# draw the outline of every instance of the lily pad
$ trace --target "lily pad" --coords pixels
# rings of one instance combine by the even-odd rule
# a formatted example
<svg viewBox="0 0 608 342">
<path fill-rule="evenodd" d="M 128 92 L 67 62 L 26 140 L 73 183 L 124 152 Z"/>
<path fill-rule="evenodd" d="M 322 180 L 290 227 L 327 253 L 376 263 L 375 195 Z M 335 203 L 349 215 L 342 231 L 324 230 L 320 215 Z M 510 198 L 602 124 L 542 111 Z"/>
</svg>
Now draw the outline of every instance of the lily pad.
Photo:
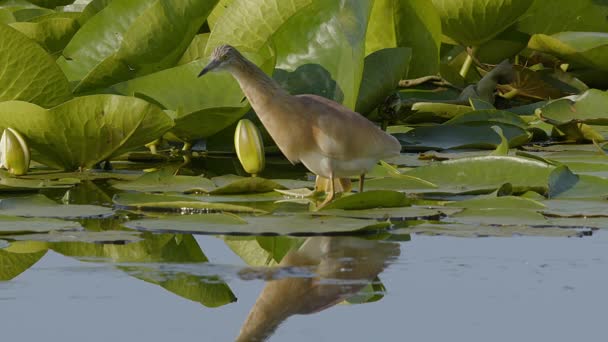
<svg viewBox="0 0 608 342">
<path fill-rule="evenodd" d="M 144 192 L 179 192 L 183 193 L 208 192 L 216 188 L 215 183 L 209 179 L 199 176 L 186 176 L 174 175 L 174 169 L 170 168 L 163 168 L 162 170 L 146 173 L 133 181 L 119 182 L 112 183 L 112 187 L 117 189 L 124 190 Z"/>
<path fill-rule="evenodd" d="M 112 216 L 114 214 L 113 209 L 94 205 L 60 205 L 43 195 L 33 195 L 31 196 L 0 199 L 0 215 L 12 216 L 31 217 L 64 218 L 79 218 L 102 217 Z"/>
<path fill-rule="evenodd" d="M 443 235 L 461 237 L 494 237 L 529 236 L 564 237 L 571 237 L 580 236 L 584 233 L 578 230 L 558 228 L 537 228 L 522 226 L 504 226 L 480 225 L 441 223 L 425 223 L 406 228 L 402 228 L 392 232 L 396 234 L 413 234 L 436 235 Z"/>
<path fill-rule="evenodd" d="M 352 210 L 358 210 L 375 208 L 380 207 L 388 208 L 393 207 L 402 207 L 410 204 L 411 200 L 402 192 L 386 190 L 372 190 L 341 197 L 324 206 L 321 210 L 337 209 Z"/>
<path fill-rule="evenodd" d="M 354 108 L 357 100 L 363 69 L 365 50 L 365 34 L 372 3 L 367 1 L 359 2 L 307 1 L 259 0 L 236 0 L 230 4 L 230 10 L 224 11 L 215 23 L 206 48 L 207 56 L 218 45 L 229 43 L 242 51 L 257 52 L 272 43 L 277 53 L 277 67 L 285 71 L 295 73 L 301 72 L 298 68 L 307 65 L 323 73 L 323 80 L 333 84 L 324 96 L 343 103 L 347 107 Z M 320 82 L 315 82 L 312 87 L 318 89 Z M 313 89 L 306 89 L 307 93 L 315 93 Z M 331 39 L 314 38 L 311 37 L 331 37 Z"/>
<path fill-rule="evenodd" d="M 184 213 L 209 212 L 218 211 L 229 212 L 262 213 L 266 213 L 265 211 L 258 209 L 242 205 L 232 204 L 217 202 L 207 202 L 200 200 L 205 198 L 190 196 L 174 196 L 154 194 L 134 194 L 126 193 L 113 196 L 113 201 L 116 207 L 127 209 L 134 209 L 144 211 L 178 211 Z"/>
<path fill-rule="evenodd" d="M 437 220 L 446 215 L 454 214 L 462 209 L 456 208 L 429 208 L 418 206 L 409 206 L 407 207 L 383 208 L 376 208 L 359 210 L 328 209 L 315 212 L 315 215 L 329 215 L 341 217 L 347 217 L 365 219 L 390 220 L 393 222 L 397 221 L 420 220 Z"/>
<path fill-rule="evenodd" d="M 368 233 L 386 229 L 390 227 L 390 223 L 386 222 L 377 223 L 372 221 L 341 217 L 324 216 L 320 217 L 305 214 L 297 215 L 274 216 L 270 215 L 242 218 L 234 215 L 224 214 L 204 214 L 200 215 L 176 216 L 167 216 L 160 218 L 135 220 L 128 222 L 126 226 L 134 229 L 159 232 L 171 232 L 204 234 L 237 235 L 294 235 L 298 236 L 313 235 L 328 235 L 350 233 Z"/>
<path fill-rule="evenodd" d="M 433 0 L 433 2 L 440 16 L 442 24 L 442 32 L 462 45 L 467 46 L 478 46 L 488 41 L 493 38 L 513 24 L 526 12 L 533 1 L 525 0 Z"/>
<path fill-rule="evenodd" d="M 544 215 L 562 217 L 577 217 L 581 218 L 596 217 L 608 217 L 608 212 L 605 210 L 608 203 L 607 199 L 589 198 L 580 198 L 576 199 L 554 199 L 543 201 L 543 203 L 546 207 L 546 209 L 542 211 Z"/>
<path fill-rule="evenodd" d="M 553 35 L 537 34 L 533 35 L 528 45 L 532 49 L 548 53 L 576 64 L 590 67 L 605 71 L 608 71 L 608 62 L 605 57 L 608 52 L 608 33 L 598 32 L 561 32 Z"/>
<path fill-rule="evenodd" d="M 493 130 L 492 126 L 500 126 L 509 142 L 509 147 L 516 147 L 528 142 L 531 136 L 527 131 L 519 127 L 511 125 L 492 122 L 475 122 L 477 123 L 459 124 L 447 124 L 432 126 L 426 126 L 418 127 L 406 133 L 399 133 L 394 135 L 406 150 L 452 149 L 476 148 L 487 149 L 495 149 L 501 142 L 501 137 Z"/>
<path fill-rule="evenodd" d="M 411 56 L 411 49 L 407 48 L 391 48 L 379 50 L 365 57 L 363 75 L 356 105 L 355 111 L 364 115 L 368 114 L 385 101 L 386 97 L 395 91 L 401 78 L 406 75 Z"/>
<path fill-rule="evenodd" d="M 517 24 L 517 30 L 531 34 L 539 33 L 550 34 L 568 31 L 585 31 L 608 32 L 606 25 L 606 16 L 608 16 L 608 8 L 604 2 L 596 0 L 579 0 L 575 1 L 563 0 L 534 0 L 528 11 Z"/>
<path fill-rule="evenodd" d="M 10 175 L 6 171 L 0 170 L 0 192 L 32 191 L 36 191 L 42 189 L 53 189 L 68 188 L 80 182 L 78 179 L 70 179 L 66 178 L 60 179 L 43 179 L 17 178 Z"/>
<path fill-rule="evenodd" d="M 29 253 L 25 253 L 9 252 L 4 249 L 0 249 L 0 281 L 5 281 L 13 279 L 31 267 L 46 254 L 47 250 L 45 249 L 40 251 Z"/>
<path fill-rule="evenodd" d="M 413 169 L 403 174 L 417 177 L 436 184 L 440 191 L 464 193 L 481 191 L 485 192 L 492 191 L 507 183 L 512 183 L 514 193 L 529 190 L 533 190 L 543 193 L 547 191 L 549 176 L 555 166 L 529 159 L 509 156 L 485 156 L 450 160 Z"/>
<path fill-rule="evenodd" d="M 596 89 L 591 89 L 580 95 L 551 101 L 537 111 L 538 116 L 542 119 L 554 125 L 558 126 L 573 123 L 579 123 L 603 125 L 608 125 L 608 92 L 601 91 Z"/>
<path fill-rule="evenodd" d="M 310 182 L 291 180 L 272 180 L 259 177 L 244 177 L 232 175 L 225 175 L 212 178 L 211 180 L 216 184 L 217 188 L 208 193 L 215 195 L 231 194 L 254 193 L 263 193 L 272 191 L 275 189 L 299 188 L 307 186 L 311 187 L 315 186 Z"/>
<path fill-rule="evenodd" d="M 109 231 L 92 232 L 94 231 L 61 232 L 52 232 L 45 234 L 30 234 L 7 236 L 7 238 L 19 241 L 34 241 L 51 242 L 55 243 L 60 242 L 79 242 L 88 243 L 111 244 L 121 244 L 137 242 L 142 240 L 139 232 L 125 231 Z"/>
<path fill-rule="evenodd" d="M 1 215 L 0 218 L 0 235 L 22 233 L 38 233 L 56 231 L 65 231 L 82 230 L 82 226 L 76 222 L 67 221 L 56 219 L 46 219 L 28 218 L 13 216 L 5 216 L 1 208 L 0 210 Z"/>
<path fill-rule="evenodd" d="M 72 94 L 66 78 L 51 56 L 33 41 L 15 29 L 5 25 L 0 25 L 0 53 L 3 57 L 5 69 L 0 75 L 0 101 L 18 100 L 30 102 L 45 107 L 52 107 L 72 98 Z M 19 116 L 19 114 L 13 113 L 13 115 Z"/>
<path fill-rule="evenodd" d="M 478 198 L 466 200 L 451 202 L 446 204 L 447 207 L 453 207 L 475 209 L 493 208 L 539 210 L 545 209 L 545 205 L 535 200 L 516 196 L 499 196 L 501 197 L 489 198 Z"/>
<path fill-rule="evenodd" d="M 49 54 L 54 55 L 60 53 L 80 27 L 76 18 L 58 18 L 54 17 L 36 22 L 22 22 L 12 23 L 10 26 L 16 29 L 42 46 Z"/>
<path fill-rule="evenodd" d="M 410 177 L 393 176 L 389 177 L 374 178 L 369 180 L 366 180 L 364 184 L 366 191 L 381 190 L 388 190 L 412 192 L 416 193 L 423 192 L 432 191 L 438 188 L 435 184 L 416 177 Z M 354 186 L 358 186 L 355 183 Z"/>
<path fill-rule="evenodd" d="M 80 92 L 102 88 L 122 81 L 152 73 L 175 65 L 205 20 L 217 1 L 199 1 L 193 0 L 183 1 L 179 7 L 162 1 L 134 0 L 126 2 L 111 2 L 83 25 L 63 51 L 63 56 L 58 62 L 70 80 L 78 82 L 75 91 Z"/>
<path fill-rule="evenodd" d="M 18 101 L 9 101 L 0 103 L 0 128 L 12 127 L 25 136 L 31 148 L 39 152 L 33 157 L 39 162 L 58 169 L 75 170 L 79 168 L 89 168 L 99 162 L 113 157 L 145 144 L 159 137 L 172 126 L 172 120 L 156 106 L 137 98 L 112 95 L 92 95 L 77 98 L 47 110 L 30 103 Z M 51 134 L 47 132 L 64 132 L 61 134 Z"/>
<path fill-rule="evenodd" d="M 412 78 L 437 74 L 439 64 L 439 50 L 441 43 L 441 21 L 432 3 L 427 0 L 411 0 L 407 1 L 395 0 L 375 0 L 372 9 L 367 29 L 365 46 L 367 55 L 383 48 L 402 47 L 408 47 L 412 49 L 412 58 L 407 77 Z M 398 75 L 405 78 L 405 74 Z"/>
</svg>

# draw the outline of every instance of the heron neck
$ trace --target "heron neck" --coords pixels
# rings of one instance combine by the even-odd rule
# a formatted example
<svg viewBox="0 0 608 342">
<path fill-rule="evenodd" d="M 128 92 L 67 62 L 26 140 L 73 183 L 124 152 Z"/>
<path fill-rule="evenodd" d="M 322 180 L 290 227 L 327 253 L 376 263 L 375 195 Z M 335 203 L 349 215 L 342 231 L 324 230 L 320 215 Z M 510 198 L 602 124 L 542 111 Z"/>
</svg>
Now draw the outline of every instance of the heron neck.
<svg viewBox="0 0 608 342">
<path fill-rule="evenodd" d="M 244 59 L 240 64 L 232 70 L 232 74 L 239 84 L 243 92 L 258 115 L 263 116 L 266 111 L 266 107 L 270 105 L 277 98 L 289 95 L 281 86 L 253 63 Z"/>
</svg>

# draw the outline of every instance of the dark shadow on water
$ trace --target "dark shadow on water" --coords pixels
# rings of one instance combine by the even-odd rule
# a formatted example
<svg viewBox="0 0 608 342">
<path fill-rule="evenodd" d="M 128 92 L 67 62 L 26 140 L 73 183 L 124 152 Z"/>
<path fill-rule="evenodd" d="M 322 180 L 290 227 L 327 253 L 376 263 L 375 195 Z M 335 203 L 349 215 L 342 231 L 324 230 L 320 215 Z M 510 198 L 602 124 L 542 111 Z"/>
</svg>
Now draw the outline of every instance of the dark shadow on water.
<svg viewBox="0 0 608 342">
<path fill-rule="evenodd" d="M 269 280 L 260 294 L 243 325 L 236 341 L 266 341 L 284 320 L 295 314 L 312 314 L 329 308 L 350 298 L 357 296 L 361 303 L 379 300 L 383 294 L 373 292 L 383 288 L 377 277 L 390 263 L 400 255 L 400 244 L 392 242 L 382 242 L 353 237 L 308 237 L 301 246 L 288 252 L 282 259 L 277 267 L 260 270 L 243 270 L 240 275 L 245 278 L 257 277 Z M 367 300 L 361 300 L 361 291 L 369 287 L 374 284 Z"/>
</svg>

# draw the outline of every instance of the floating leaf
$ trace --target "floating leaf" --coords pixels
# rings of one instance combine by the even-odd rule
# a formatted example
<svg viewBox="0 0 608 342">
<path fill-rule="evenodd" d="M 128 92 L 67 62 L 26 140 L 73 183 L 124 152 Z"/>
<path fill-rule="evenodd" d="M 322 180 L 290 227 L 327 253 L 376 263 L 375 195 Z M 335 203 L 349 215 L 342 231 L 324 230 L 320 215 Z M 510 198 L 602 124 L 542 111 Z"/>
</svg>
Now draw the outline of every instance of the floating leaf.
<svg viewBox="0 0 608 342">
<path fill-rule="evenodd" d="M 315 212 L 315 215 L 329 215 L 341 217 L 346 217 L 366 219 L 389 220 L 389 219 L 393 222 L 398 221 L 415 220 L 430 219 L 437 220 L 448 214 L 453 214 L 460 211 L 460 209 L 446 208 L 428 208 L 417 206 L 409 206 L 407 207 L 383 208 L 378 208 L 359 210 L 328 209 Z"/>
<path fill-rule="evenodd" d="M 486 237 L 490 236 L 501 237 L 522 236 L 520 235 L 531 236 L 566 237 L 582 236 L 582 232 L 577 230 L 558 228 L 539 228 L 520 226 L 502 226 L 461 224 L 443 223 L 426 223 L 393 231 L 396 234 L 414 234 L 437 235 L 442 235 L 462 237 Z"/>
<path fill-rule="evenodd" d="M 43 107 L 52 107 L 70 99 L 72 95 L 67 80 L 53 59 L 39 46 L 24 35 L 13 28 L 0 23 L 0 53 L 3 57 L 4 70 L 0 75 L 0 101 L 19 100 L 26 101 L 37 104 Z M 18 116 L 20 114 L 12 113 Z"/>
<path fill-rule="evenodd" d="M 543 201 L 543 203 L 547 208 L 541 212 L 547 216 L 568 217 L 588 218 L 595 217 L 607 217 L 608 213 L 606 210 L 606 206 L 608 203 L 607 199 L 589 198 L 579 198 L 575 199 L 552 199 Z"/>
<path fill-rule="evenodd" d="M 253 235 L 307 235 L 353 233 L 367 233 L 386 229 L 391 225 L 387 222 L 377 223 L 373 221 L 331 216 L 317 217 L 305 214 L 299 215 L 273 216 L 269 215 L 241 218 L 234 215 L 224 214 L 202 214 L 200 215 L 176 216 L 167 216 L 155 219 L 145 219 L 129 221 L 126 225 L 131 228 L 141 230 L 148 230 L 158 232 L 172 232 L 206 234 Z"/>
<path fill-rule="evenodd" d="M 33 195 L 31 196 L 0 199 L 0 215 L 30 217 L 65 218 L 105 217 L 110 216 L 114 214 L 113 209 L 94 205 L 60 205 L 43 195 Z"/>
<path fill-rule="evenodd" d="M 199 34 L 194 37 L 189 46 L 182 56 L 180 60 L 178 61 L 177 65 L 187 64 L 191 62 L 205 57 L 204 52 L 210 33 L 202 33 L 204 34 Z"/>
<path fill-rule="evenodd" d="M 45 234 L 30 234 L 7 236 L 7 238 L 13 239 L 19 241 L 34 241 L 51 242 L 55 243 L 60 242 L 74 242 L 93 243 L 108 244 L 112 243 L 117 244 L 133 243 L 142 240 L 139 232 L 125 231 L 112 231 L 111 230 L 98 232 L 88 231 L 64 232 L 52 232 Z"/>
<path fill-rule="evenodd" d="M 75 222 L 66 221 L 55 219 L 46 219 L 28 218 L 12 216 L 5 216 L 4 212 L 0 206 L 0 230 L 0 235 L 6 234 L 25 233 L 37 232 L 36 233 L 44 232 L 72 230 L 82 230 L 82 226 Z M 2 205 L 1 201 L 0 205 Z"/>
<path fill-rule="evenodd" d="M 591 89 L 580 95 L 551 101 L 537 111 L 540 118 L 554 125 L 563 125 L 571 123 L 580 123 L 604 125 L 608 125 L 608 92 L 601 91 L 596 89 Z"/>
<path fill-rule="evenodd" d="M 12 23 L 10 26 L 16 29 L 39 44 L 51 55 L 55 55 L 62 51 L 72 37 L 80 27 L 76 18 L 56 18 L 54 17 L 36 22 L 22 22 Z"/>
<path fill-rule="evenodd" d="M 173 125 L 171 119 L 157 107 L 145 101 L 136 98 L 113 95 L 92 95 L 77 98 L 47 110 L 30 103 L 16 101 L 0 102 L 0 128 L 12 127 L 20 132 L 26 137 L 31 148 L 39 153 L 32 157 L 38 161 L 54 168 L 72 170 L 91 167 L 98 162 L 108 159 L 145 144 L 159 137 Z"/>
<path fill-rule="evenodd" d="M 550 34 L 568 31 L 587 31 L 608 32 L 606 25 L 606 18 L 608 15 L 608 7 L 604 2 L 595 0 L 559 1 L 551 0 L 534 0 L 528 11 L 517 24 L 517 30 L 531 34 L 539 33 Z"/>
<path fill-rule="evenodd" d="M 546 206 L 536 200 L 515 196 L 499 196 L 501 197 L 489 198 L 478 198 L 447 203 L 446 206 L 451 207 L 475 209 L 500 208 L 507 209 L 543 210 Z"/>
<path fill-rule="evenodd" d="M 434 126 L 428 126 L 418 127 L 406 133 L 395 134 L 395 136 L 406 150 L 450 149 L 467 148 L 471 148 L 494 149 L 501 143 L 501 139 L 491 127 L 499 124 L 508 140 L 510 147 L 517 147 L 529 141 L 530 137 L 529 133 L 520 127 L 506 124 L 500 124 L 489 122 L 479 122 L 464 125 L 460 124 L 446 124 Z"/>
<path fill-rule="evenodd" d="M 500 137 L 501 141 L 499 145 L 496 148 L 490 155 L 492 155 L 503 156 L 508 155 L 509 149 L 509 145 L 508 141 L 504 135 L 501 128 L 498 126 L 493 126 L 491 127 Z"/>
<path fill-rule="evenodd" d="M 112 187 L 117 189 L 124 190 L 144 192 L 179 192 L 183 193 L 208 192 L 216 188 L 215 182 L 200 176 L 188 176 L 174 175 L 174 170 L 171 168 L 164 168 L 157 171 L 146 173 L 135 180 L 123 182 L 116 182 L 112 183 Z"/>
<path fill-rule="evenodd" d="M 0 281 L 5 281 L 13 279 L 31 267 L 46 254 L 47 250 L 45 249 L 40 251 L 29 253 L 18 253 L 9 252 L 4 249 L 0 249 Z"/>
<path fill-rule="evenodd" d="M 113 199 L 114 204 L 120 208 L 141 210 L 144 211 L 178 211 L 184 213 L 216 211 L 255 213 L 266 213 L 265 211 L 247 206 L 215 202 L 204 202 L 204 198 L 198 197 L 175 196 L 144 194 L 134 194 L 124 193 L 126 194 L 115 195 Z"/>
<path fill-rule="evenodd" d="M 354 210 L 368 209 L 380 207 L 388 208 L 393 207 L 402 207 L 410 204 L 411 202 L 404 193 L 396 191 L 382 190 L 372 190 L 341 197 L 324 206 L 321 210 L 335 209 Z"/>
<path fill-rule="evenodd" d="M 512 184 L 514 192 L 533 190 L 543 193 L 547 190 L 549 176 L 554 167 L 545 163 L 529 159 L 509 156 L 485 156 L 450 160 L 413 169 L 404 173 L 404 174 L 421 178 L 437 185 L 440 191 L 463 193 L 494 190 L 506 183 Z"/>
</svg>

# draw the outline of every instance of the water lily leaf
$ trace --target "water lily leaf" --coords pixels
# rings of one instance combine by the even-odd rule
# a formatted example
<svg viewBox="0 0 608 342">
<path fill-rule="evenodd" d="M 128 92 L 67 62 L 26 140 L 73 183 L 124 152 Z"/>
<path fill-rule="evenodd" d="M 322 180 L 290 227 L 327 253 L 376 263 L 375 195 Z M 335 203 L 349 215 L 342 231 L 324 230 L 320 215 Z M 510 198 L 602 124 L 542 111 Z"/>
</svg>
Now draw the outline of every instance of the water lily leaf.
<svg viewBox="0 0 608 342">
<path fill-rule="evenodd" d="M 529 43 L 529 47 L 535 50 L 548 53 L 573 63 L 594 68 L 608 72 L 608 62 L 605 57 L 608 52 L 608 33 L 596 32 L 561 32 L 553 35 L 537 34 L 533 35 Z"/>
<path fill-rule="evenodd" d="M 604 197 L 608 197 L 608 179 L 586 175 L 574 175 L 578 177 L 578 181 L 573 185 L 570 185 L 573 183 L 574 177 L 570 177 L 567 179 L 571 181 L 567 190 L 564 190 L 554 195 L 552 198 L 564 198 L 562 199 L 573 198 Z"/>
<path fill-rule="evenodd" d="M 81 181 L 106 180 L 134 180 L 140 177 L 141 173 L 137 172 L 133 172 L 90 170 L 71 172 L 60 172 L 54 171 L 50 172 L 46 170 L 43 171 L 31 170 L 28 174 L 21 176 L 16 180 L 44 180 L 46 183 L 59 186 L 69 186 L 78 184 Z M 2 172 L 0 170 L 0 176 L 2 176 Z"/>
<path fill-rule="evenodd" d="M 143 233 L 139 236 L 144 240 L 123 245 L 117 244 L 96 244 L 76 242 L 68 242 L 52 243 L 51 248 L 56 252 L 68 256 L 74 257 L 84 262 L 102 262 L 106 259 L 108 263 L 119 264 L 118 268 L 134 277 L 145 281 L 150 284 L 155 284 L 179 296 L 202 304 L 209 307 L 215 307 L 234 302 L 236 298 L 228 286 L 213 274 L 205 275 L 197 275 L 204 270 L 208 259 L 192 235 L 150 234 Z"/>
<path fill-rule="evenodd" d="M 608 32 L 606 25 L 606 17 L 608 14 L 608 7 L 604 2 L 595 0 L 583 0 L 571 1 L 563 0 L 559 1 L 551 0 L 534 0 L 528 11 L 517 24 L 517 30 L 531 34 L 539 33 L 550 34 L 568 31 L 585 31 Z"/>
<path fill-rule="evenodd" d="M 543 215 L 534 210 L 527 210 L 523 208 L 472 208 L 470 209 L 465 209 L 445 219 L 446 222 L 451 222 L 476 225 L 514 225 L 531 226 L 535 225 L 539 226 L 550 225 Z"/>
<path fill-rule="evenodd" d="M 411 200 L 402 192 L 386 190 L 371 190 L 346 196 L 341 197 L 324 206 L 321 210 L 335 209 L 354 210 L 368 209 L 380 207 L 388 208 L 393 207 L 400 207 L 412 204 Z"/>
<path fill-rule="evenodd" d="M 412 192 L 416 193 L 421 192 L 432 191 L 438 188 L 435 184 L 432 183 L 417 177 L 408 177 L 393 176 L 389 177 L 374 178 L 365 181 L 364 185 L 366 191 L 379 190 L 388 190 Z M 353 184 L 354 188 L 359 185 Z"/>
<path fill-rule="evenodd" d="M 509 145 L 508 141 L 504 135 L 501 128 L 498 126 L 493 126 L 491 127 L 500 137 L 501 141 L 499 145 L 496 148 L 490 155 L 492 155 L 503 156 L 508 155 L 509 149 Z"/>
<path fill-rule="evenodd" d="M 327 215 L 365 219 L 390 220 L 393 222 L 397 221 L 416 220 L 437 220 L 443 217 L 443 216 L 453 214 L 461 210 L 457 208 L 428 208 L 417 206 L 409 206 L 407 207 L 383 208 L 377 208 L 357 210 L 329 209 L 315 212 L 315 215 Z"/>
<path fill-rule="evenodd" d="M 68 188 L 79 183 L 79 179 L 38 179 L 16 178 L 11 175 L 6 171 L 0 169 L 0 192 L 32 191 L 36 191 L 41 189 Z"/>
<path fill-rule="evenodd" d="M 52 9 L 53 9 L 58 6 L 63 6 L 71 4 L 75 2 L 77 0 L 30 0 L 28 1 L 38 6 L 47 8 Z"/>
<path fill-rule="evenodd" d="M 205 202 L 204 198 L 191 196 L 175 196 L 155 194 L 137 194 L 126 193 L 115 195 L 113 199 L 115 206 L 126 209 L 132 209 L 144 211 L 178 211 L 182 213 L 202 213 L 212 211 L 255 213 L 257 214 L 266 213 L 266 211 L 242 205 L 214 202 Z"/>
<path fill-rule="evenodd" d="M 427 121 L 434 121 L 428 119 L 433 118 L 450 119 L 459 115 L 473 111 L 472 107 L 468 106 L 452 104 L 448 103 L 432 102 L 417 102 L 412 105 L 412 110 L 417 111 L 414 115 L 415 118 L 419 120 L 426 117 Z M 411 119 L 407 118 L 409 122 L 412 122 Z"/>
<path fill-rule="evenodd" d="M 209 179 L 199 176 L 188 176 L 174 175 L 174 170 L 171 168 L 164 168 L 157 171 L 146 173 L 135 180 L 123 182 L 115 182 L 111 184 L 113 188 L 124 190 L 144 192 L 179 192 L 183 193 L 208 192 L 216 188 L 215 183 Z"/>
<path fill-rule="evenodd" d="M 369 113 L 385 101 L 386 97 L 395 91 L 401 78 L 406 75 L 411 56 L 411 49 L 407 48 L 390 48 L 376 51 L 366 57 L 365 58 L 362 80 L 356 105 L 355 111 L 365 115 Z"/>
<path fill-rule="evenodd" d="M 552 199 L 543 201 L 543 203 L 547 208 L 541 212 L 547 216 L 558 217 L 574 217 L 583 218 L 608 217 L 608 213 L 606 210 L 606 206 L 608 203 L 606 199 L 590 198 L 579 198 L 575 199 Z"/>
<path fill-rule="evenodd" d="M 457 124 L 446 124 L 434 126 L 428 126 L 418 127 L 406 133 L 395 134 L 395 136 L 406 150 L 452 149 L 465 148 L 471 148 L 494 149 L 501 143 L 501 139 L 492 128 L 492 126 L 500 126 L 509 142 L 509 147 L 516 147 L 524 144 L 529 141 L 531 135 L 526 131 L 519 127 L 511 125 L 493 122 L 475 122 L 477 123 Z"/>
<path fill-rule="evenodd" d="M 559 165 L 552 171 L 549 177 L 548 197 L 551 198 L 555 197 L 564 192 L 570 189 L 577 184 L 579 180 L 579 176 L 574 174 L 567 166 L 563 165 Z"/>
<path fill-rule="evenodd" d="M 10 24 L 10 26 L 21 32 L 29 38 L 35 41 L 46 50 L 49 54 L 54 55 L 60 53 L 80 27 L 76 18 L 54 18 L 56 17 L 36 22 L 19 22 Z"/>
<path fill-rule="evenodd" d="M 38 17 L 54 13 L 53 10 L 41 7 L 34 4 L 28 1 L 24 0 L 11 0 L 9 1 L 3 1 L 0 5 L 0 11 L 7 13 L 9 13 L 13 20 L 11 21 L 5 21 L 6 23 L 15 21 L 19 22 L 23 22 L 32 20 Z"/>
<path fill-rule="evenodd" d="M 66 78 L 50 55 L 34 42 L 18 31 L 8 26 L 0 24 L 0 53 L 3 57 L 5 69 L 0 75 L 0 101 L 18 100 L 27 101 L 45 107 L 51 107 L 59 104 L 71 98 L 72 96 L 69 85 Z"/>
<path fill-rule="evenodd" d="M 31 267 L 46 254 L 47 250 L 44 250 L 31 253 L 25 253 L 9 252 L 4 249 L 0 249 L 0 281 L 5 281 L 13 279 Z"/>
<path fill-rule="evenodd" d="M 412 234 L 437 235 L 442 235 L 462 237 L 501 237 L 522 236 L 520 235 L 531 236 L 564 237 L 572 237 L 581 236 L 581 232 L 577 230 L 558 228 L 540 228 L 521 226 L 506 226 L 478 225 L 451 223 L 425 223 L 406 228 L 403 228 L 393 231 L 394 234 Z"/>
<path fill-rule="evenodd" d="M 108 217 L 114 214 L 113 209 L 94 205 L 60 205 L 43 195 L 33 195 L 31 196 L 0 199 L 0 215 L 28 217 L 66 218 Z"/>
<path fill-rule="evenodd" d="M 172 126 L 172 120 L 159 108 L 145 101 L 136 98 L 113 95 L 93 95 L 79 97 L 47 110 L 30 103 L 15 101 L 0 102 L 0 128 L 12 127 L 25 136 L 30 147 L 39 153 L 33 156 L 39 162 L 58 169 L 75 170 L 79 168 L 89 168 L 101 161 L 106 160 L 149 142 L 159 137 Z M 49 132 L 64 132 L 61 134 L 57 133 L 49 134 Z"/>
<path fill-rule="evenodd" d="M 446 35 L 464 46 L 478 46 L 486 42 L 495 37 L 517 21 L 528 9 L 533 1 L 527 0 L 432 0 L 440 16 L 442 24 L 442 32 Z"/>
<path fill-rule="evenodd" d="M 213 27 L 206 49 L 207 56 L 218 45 L 229 43 L 242 51 L 257 52 L 272 42 L 277 53 L 277 67 L 291 73 L 303 73 L 298 68 L 307 65 L 319 71 L 317 75 L 323 74 L 323 79 L 333 85 L 324 96 L 342 103 L 351 109 L 355 106 L 362 76 L 365 51 L 365 33 L 372 4 L 371 2 L 337 2 L 320 0 L 298 1 L 266 0 L 235 0 L 230 5 L 230 10 L 224 11 Z M 313 39 L 309 37 L 332 37 L 329 39 Z M 322 83 L 317 82 L 311 86 L 316 89 Z M 315 93 L 313 89 L 306 89 L 307 93 Z"/>
<path fill-rule="evenodd" d="M 529 35 L 516 30 L 514 25 L 510 27 L 492 39 L 479 46 L 476 56 L 481 62 L 492 64 L 497 64 L 504 60 L 516 55 L 526 48 L 530 37 Z"/>
<path fill-rule="evenodd" d="M 257 193 L 263 193 L 272 191 L 276 189 L 283 189 L 290 188 L 294 189 L 307 186 L 311 187 L 315 186 L 311 182 L 292 180 L 272 180 L 259 177 L 244 177 L 232 175 L 225 175 L 212 178 L 212 181 L 216 184 L 217 188 L 208 192 L 213 195 L 228 194 Z"/>
<path fill-rule="evenodd" d="M 62 52 L 65 57 L 58 62 L 70 80 L 79 82 L 75 88 L 76 93 L 105 87 L 129 79 L 152 73 L 175 65 L 194 37 L 217 1 L 184 1 L 178 6 L 162 1 L 135 0 L 127 2 L 111 2 L 92 18 L 85 23 Z"/>
<path fill-rule="evenodd" d="M 546 208 L 544 204 L 538 201 L 532 199 L 515 196 L 499 196 L 501 197 L 489 198 L 478 198 L 460 201 L 451 202 L 446 204 L 447 207 L 453 207 L 473 209 L 501 208 L 506 209 L 516 209 L 537 210 L 541 210 Z"/>
<path fill-rule="evenodd" d="M 432 3 L 426 0 L 410 0 L 406 1 L 394 0 L 376 0 L 374 4 L 371 13 L 367 30 L 365 47 L 367 55 L 383 48 L 402 47 L 408 47 L 412 49 L 412 59 L 407 77 L 412 78 L 437 74 L 439 63 L 439 50 L 441 43 L 441 21 Z M 405 78 L 405 74 L 398 75 Z"/>
<path fill-rule="evenodd" d="M 148 230 L 158 232 L 177 232 L 184 233 L 234 235 L 307 235 L 350 233 L 367 233 L 386 229 L 391 225 L 387 222 L 378 223 L 368 220 L 328 216 L 318 217 L 306 214 L 297 215 L 275 216 L 268 215 L 243 218 L 234 215 L 224 214 L 203 214 L 201 215 L 175 216 L 166 216 L 155 219 L 143 219 L 130 221 L 125 225 L 131 228 L 141 230 Z"/>
<path fill-rule="evenodd" d="M 100 232 L 88 231 L 64 232 L 63 231 L 59 232 L 54 231 L 46 234 L 30 234 L 7 236 L 7 238 L 13 239 L 19 241 L 27 241 L 58 242 L 79 242 L 88 243 L 111 244 L 111 243 L 120 244 L 131 243 L 143 240 L 142 239 L 139 232 L 125 231 L 113 231 L 109 230 Z"/>
<path fill-rule="evenodd" d="M 491 109 L 485 110 L 477 110 L 457 115 L 444 124 L 464 124 L 469 123 L 490 122 L 501 123 L 516 126 L 524 129 L 528 128 L 528 125 L 520 116 L 510 112 L 501 110 Z"/>
<path fill-rule="evenodd" d="M 202 33 L 204 34 L 199 34 L 195 36 L 177 64 L 178 65 L 188 64 L 189 63 L 196 60 L 201 59 L 205 57 L 204 53 L 207 42 L 209 38 L 210 33 Z"/>
<path fill-rule="evenodd" d="M 41 232 L 60 231 L 71 230 L 69 231 L 78 230 L 82 230 L 82 226 L 76 222 L 73 222 L 56 219 L 44 219 L 28 218 L 12 216 L 3 216 L 5 215 L 0 206 L 0 230 L 0 235 L 7 234 Z"/>
<path fill-rule="evenodd" d="M 591 89 L 580 95 L 551 101 L 537 111 L 538 116 L 542 119 L 554 125 L 562 125 L 570 123 L 580 123 L 604 125 L 608 125 L 608 92 L 601 91 L 596 89 Z"/>
<path fill-rule="evenodd" d="M 543 193 L 547 190 L 549 176 L 555 166 L 525 158 L 506 156 L 485 156 L 450 160 L 413 169 L 403 173 L 405 174 L 421 178 L 437 185 L 441 191 L 446 191 L 463 193 L 483 190 L 492 191 L 507 183 L 512 184 L 514 192 L 532 190 Z"/>
</svg>

